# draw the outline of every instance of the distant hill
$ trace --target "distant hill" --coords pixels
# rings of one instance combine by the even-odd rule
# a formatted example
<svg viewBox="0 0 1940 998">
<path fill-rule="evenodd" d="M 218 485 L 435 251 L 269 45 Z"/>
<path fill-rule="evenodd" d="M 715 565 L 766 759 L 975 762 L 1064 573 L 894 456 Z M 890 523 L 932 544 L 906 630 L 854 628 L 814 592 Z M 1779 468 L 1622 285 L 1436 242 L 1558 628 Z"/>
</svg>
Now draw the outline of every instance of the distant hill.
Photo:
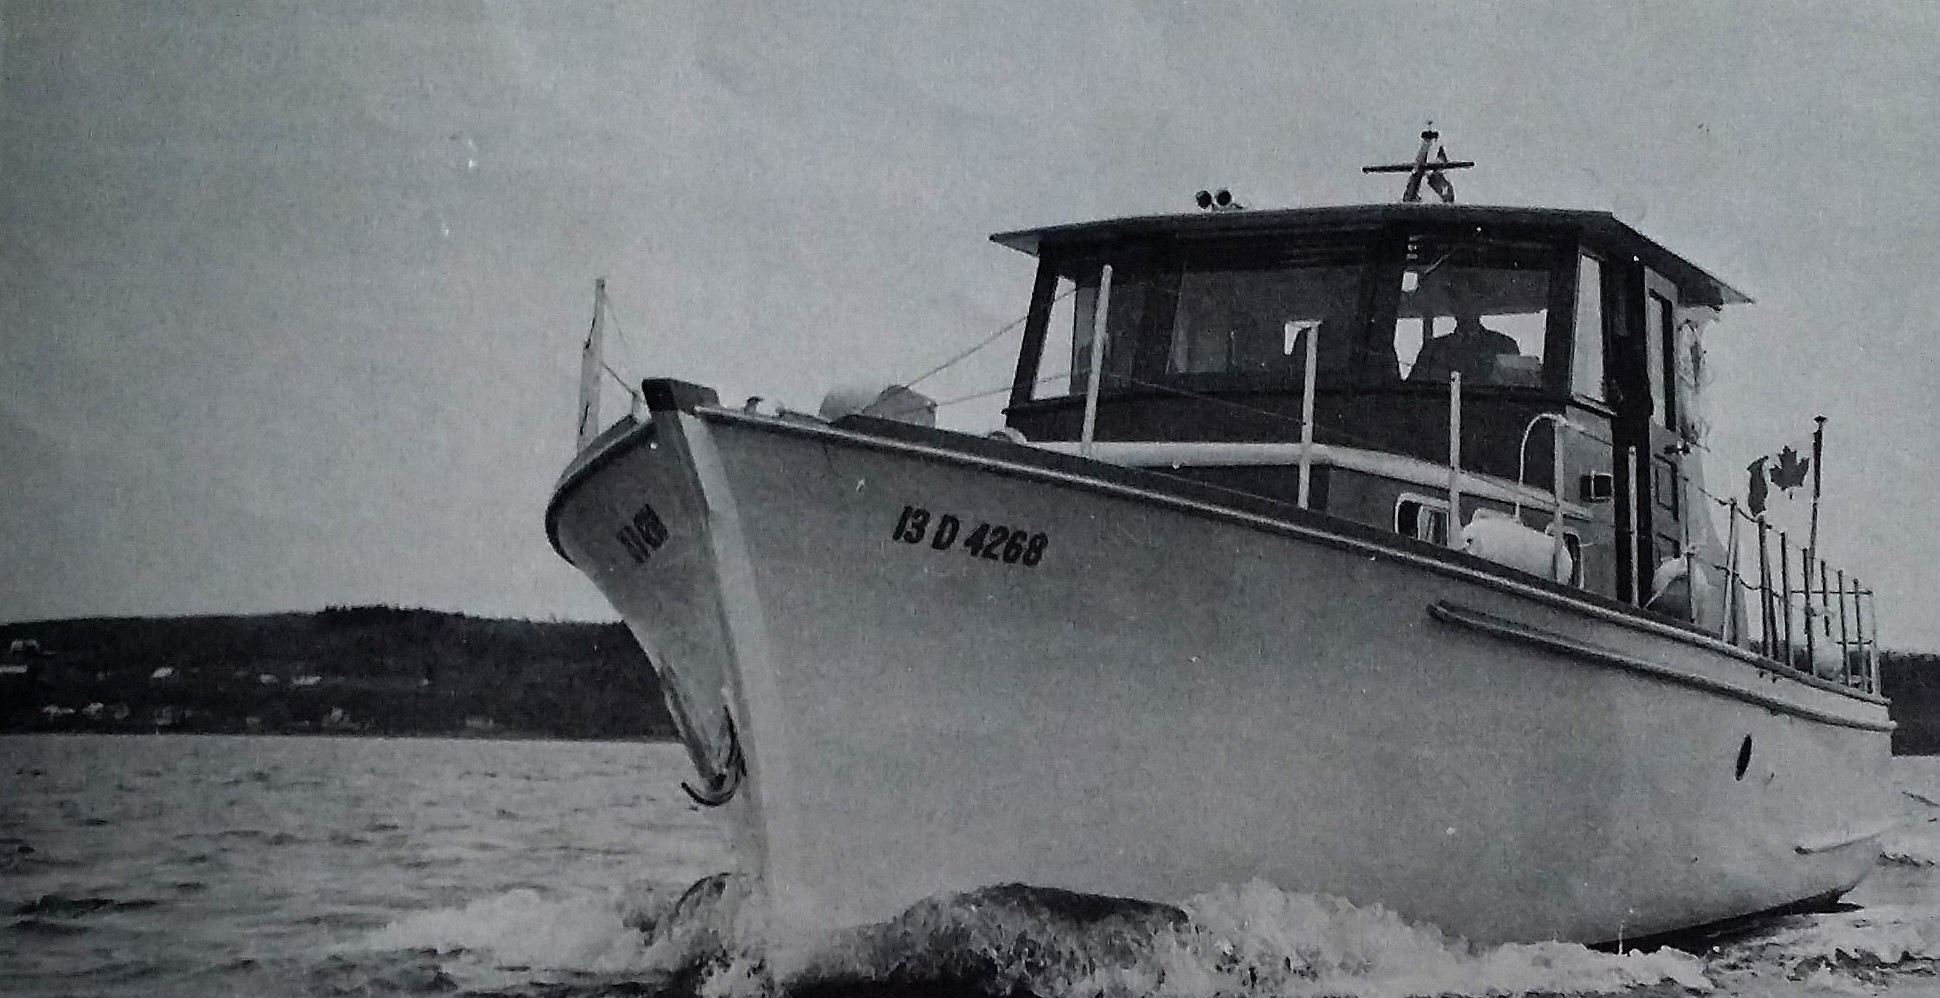
<svg viewBox="0 0 1940 998">
<path fill-rule="evenodd" d="M 331 607 L 315 613 L 157 618 L 95 618 L 0 625 L 0 731 L 92 730 L 242 732 L 360 732 L 372 734 L 513 734 L 575 738 L 666 738 L 675 733 L 649 662 L 622 625 L 478 618 L 461 614 L 383 606 Z"/>
</svg>

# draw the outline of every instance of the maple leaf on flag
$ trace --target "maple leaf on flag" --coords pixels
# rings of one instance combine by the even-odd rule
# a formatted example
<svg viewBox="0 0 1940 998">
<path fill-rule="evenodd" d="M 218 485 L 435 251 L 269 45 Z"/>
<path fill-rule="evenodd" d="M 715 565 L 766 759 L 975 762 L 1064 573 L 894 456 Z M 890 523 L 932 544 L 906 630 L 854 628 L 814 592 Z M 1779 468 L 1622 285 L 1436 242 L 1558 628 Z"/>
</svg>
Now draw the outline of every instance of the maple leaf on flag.
<svg viewBox="0 0 1940 998">
<path fill-rule="evenodd" d="M 1802 459 L 1794 448 L 1786 446 L 1779 452 L 1776 464 L 1770 468 L 1769 475 L 1772 484 L 1778 488 L 1788 491 L 1803 485 L 1811 463 L 1811 459 Z"/>
</svg>

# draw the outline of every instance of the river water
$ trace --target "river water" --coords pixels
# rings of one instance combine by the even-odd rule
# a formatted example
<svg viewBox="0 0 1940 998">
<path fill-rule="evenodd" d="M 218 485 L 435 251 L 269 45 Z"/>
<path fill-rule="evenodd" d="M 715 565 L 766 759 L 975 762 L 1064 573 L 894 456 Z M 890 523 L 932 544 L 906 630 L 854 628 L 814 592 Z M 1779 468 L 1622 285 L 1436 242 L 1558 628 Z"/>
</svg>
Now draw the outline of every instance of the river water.
<svg viewBox="0 0 1940 998">
<path fill-rule="evenodd" d="M 687 767 L 678 746 L 634 743 L 154 736 L 20 736 L 0 738 L 0 993 L 35 996 L 271 996 L 453 994 L 542 996 L 758 993 L 758 952 L 723 952 L 713 944 L 731 905 L 699 894 L 676 906 L 687 886 L 727 866 L 724 832 L 677 789 Z M 1035 896 L 998 893 L 934 907 L 842 958 L 853 990 L 928 989 L 926 974 L 1065 995 L 1552 995 L 1899 996 L 1940 994 L 1940 804 L 1940 758 L 1896 759 L 1905 823 L 1884 839 L 1876 872 L 1839 913 L 1788 917 L 1683 951 L 1617 955 L 1564 944 L 1473 949 L 1386 913 L 1252 883 L 1175 901 L 1192 916 L 1181 925 L 1129 916 L 1086 922 Z"/>
</svg>

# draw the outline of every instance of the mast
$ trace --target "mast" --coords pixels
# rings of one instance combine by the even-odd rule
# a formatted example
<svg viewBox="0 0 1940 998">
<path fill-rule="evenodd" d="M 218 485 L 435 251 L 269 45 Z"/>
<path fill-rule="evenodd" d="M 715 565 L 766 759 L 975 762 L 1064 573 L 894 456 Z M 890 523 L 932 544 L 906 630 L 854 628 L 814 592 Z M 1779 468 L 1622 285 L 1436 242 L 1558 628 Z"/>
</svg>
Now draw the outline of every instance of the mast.
<svg viewBox="0 0 1940 998">
<path fill-rule="evenodd" d="M 1417 203 L 1421 202 L 1420 189 L 1424 179 L 1444 203 L 1453 203 L 1455 199 L 1452 183 L 1443 175 L 1443 171 L 1474 167 L 1474 161 L 1450 161 L 1444 148 L 1438 147 L 1439 134 L 1429 121 L 1428 126 L 1420 135 L 1421 142 L 1414 161 L 1410 163 L 1379 165 L 1363 167 L 1363 173 L 1410 173 L 1401 201 L 1405 203 Z M 1431 160 L 1431 152 L 1436 157 Z"/>
</svg>

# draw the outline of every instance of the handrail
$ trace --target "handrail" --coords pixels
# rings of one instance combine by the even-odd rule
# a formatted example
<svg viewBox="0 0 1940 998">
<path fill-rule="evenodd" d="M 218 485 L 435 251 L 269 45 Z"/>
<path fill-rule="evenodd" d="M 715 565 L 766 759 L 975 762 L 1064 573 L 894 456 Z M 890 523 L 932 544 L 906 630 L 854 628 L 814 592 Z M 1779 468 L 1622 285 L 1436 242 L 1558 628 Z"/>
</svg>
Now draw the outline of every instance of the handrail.
<svg viewBox="0 0 1940 998">
<path fill-rule="evenodd" d="M 1725 578 L 1726 634 L 1733 643 L 1825 679 L 1874 694 L 1880 692 L 1876 614 L 1866 611 L 1876 594 L 1857 577 L 1831 565 L 1810 547 L 1799 549 L 1796 566 L 1799 576 L 1795 587 L 1793 547 L 1789 532 L 1773 527 L 1763 514 L 1751 514 L 1734 501 L 1720 501 L 1730 519 L 1730 535 L 1736 536 L 1740 517 L 1757 530 L 1757 576 L 1737 570 L 1737 545 L 1730 550 L 1726 564 L 1716 566 Z M 1755 595 L 1759 607 L 1755 622 L 1737 620 Z M 1776 566 L 1768 536 L 1776 532 Z"/>
</svg>

